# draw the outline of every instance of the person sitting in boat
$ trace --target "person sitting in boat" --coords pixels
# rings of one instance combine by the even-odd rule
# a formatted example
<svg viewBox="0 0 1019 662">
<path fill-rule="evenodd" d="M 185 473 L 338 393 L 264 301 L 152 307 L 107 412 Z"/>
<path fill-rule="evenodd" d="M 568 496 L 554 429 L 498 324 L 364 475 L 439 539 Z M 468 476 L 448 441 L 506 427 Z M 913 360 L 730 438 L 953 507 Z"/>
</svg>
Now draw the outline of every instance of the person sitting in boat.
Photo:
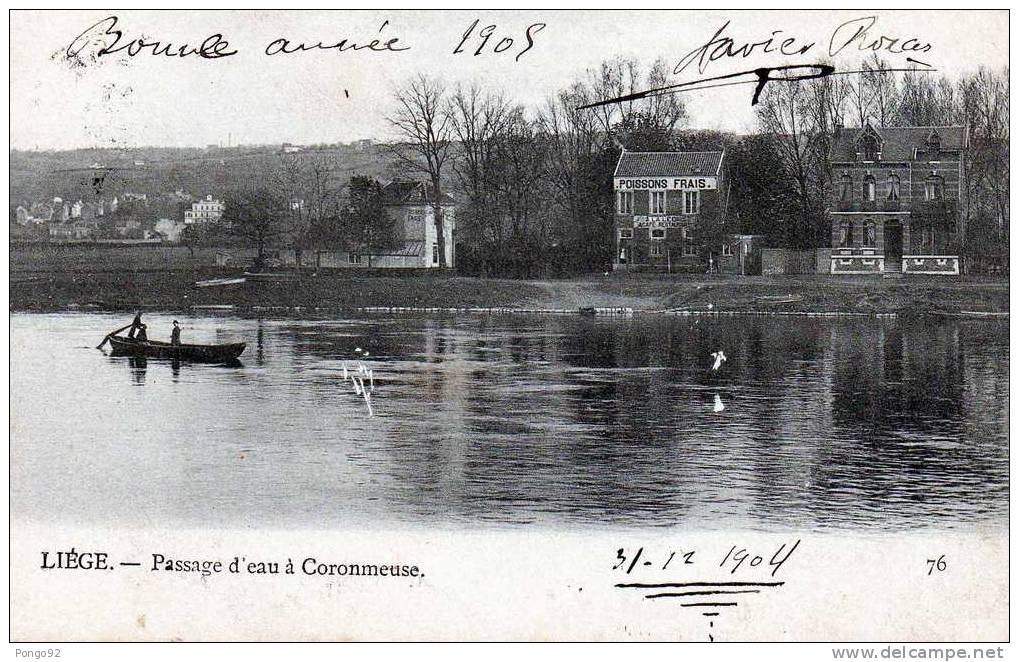
<svg viewBox="0 0 1019 662">
<path fill-rule="evenodd" d="M 147 342 L 147 326 L 144 324 L 140 324 L 134 337 L 136 341 L 143 342 Z"/>
<path fill-rule="evenodd" d="M 180 336 L 180 328 L 179 324 L 177 320 L 173 320 L 173 328 L 171 334 L 171 345 L 181 345 Z"/>
<path fill-rule="evenodd" d="M 128 338 L 134 339 L 139 330 L 144 328 L 144 325 L 141 320 L 141 313 L 139 310 L 134 318 L 130 326 L 128 333 Z"/>
</svg>

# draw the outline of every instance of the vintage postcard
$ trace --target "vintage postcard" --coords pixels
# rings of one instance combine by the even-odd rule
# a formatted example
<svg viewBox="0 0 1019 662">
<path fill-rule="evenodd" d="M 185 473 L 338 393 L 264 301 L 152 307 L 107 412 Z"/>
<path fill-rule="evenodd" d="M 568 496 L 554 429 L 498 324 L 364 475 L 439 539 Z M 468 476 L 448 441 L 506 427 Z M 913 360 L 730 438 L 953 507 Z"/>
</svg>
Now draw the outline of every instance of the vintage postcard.
<svg viewBox="0 0 1019 662">
<path fill-rule="evenodd" d="M 9 334 L 10 640 L 16 657 L 40 659 L 73 642 L 606 641 L 700 642 L 709 656 L 728 642 L 814 642 L 821 658 L 1003 658 L 1009 633 L 1009 13 L 1005 10 L 368 10 L 330 11 L 13 10 L 10 14 Z"/>
</svg>

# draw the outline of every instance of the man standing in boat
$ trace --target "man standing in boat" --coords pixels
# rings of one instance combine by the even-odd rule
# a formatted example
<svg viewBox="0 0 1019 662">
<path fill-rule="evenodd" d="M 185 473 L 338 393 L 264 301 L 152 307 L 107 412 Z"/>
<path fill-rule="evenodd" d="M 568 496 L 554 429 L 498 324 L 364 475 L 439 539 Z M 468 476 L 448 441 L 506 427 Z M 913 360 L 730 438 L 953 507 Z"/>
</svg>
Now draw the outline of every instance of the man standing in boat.
<svg viewBox="0 0 1019 662">
<path fill-rule="evenodd" d="M 179 324 L 177 320 L 173 320 L 173 328 L 171 334 L 171 344 L 176 346 L 181 344 L 180 339 L 180 329 Z"/>
<path fill-rule="evenodd" d="M 128 338 L 134 339 L 136 335 L 144 326 L 141 320 L 141 313 L 142 312 L 138 311 L 135 317 L 130 326 L 128 333 Z"/>
</svg>

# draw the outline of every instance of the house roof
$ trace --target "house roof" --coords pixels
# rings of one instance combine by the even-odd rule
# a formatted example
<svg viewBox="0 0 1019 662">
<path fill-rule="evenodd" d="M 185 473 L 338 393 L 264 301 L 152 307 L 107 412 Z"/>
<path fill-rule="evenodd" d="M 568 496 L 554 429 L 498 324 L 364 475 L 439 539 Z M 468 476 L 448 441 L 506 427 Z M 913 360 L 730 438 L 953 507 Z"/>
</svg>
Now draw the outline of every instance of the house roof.
<svg viewBox="0 0 1019 662">
<path fill-rule="evenodd" d="M 936 132 L 940 139 L 942 151 L 958 151 L 968 147 L 968 133 L 965 126 L 928 126 L 884 127 L 878 128 L 869 126 L 862 128 L 844 128 L 840 130 L 832 150 L 831 160 L 837 162 L 857 160 L 857 139 L 864 132 L 870 130 L 877 134 L 881 142 L 880 148 L 882 161 L 908 161 L 916 158 L 916 152 L 924 150 L 932 133 Z"/>
<path fill-rule="evenodd" d="M 435 201 L 434 187 L 430 183 L 414 181 L 394 181 L 384 186 L 382 192 L 384 205 L 402 205 L 429 204 Z M 447 193 L 443 192 L 441 196 L 441 204 L 452 204 L 456 201 Z"/>
<path fill-rule="evenodd" d="M 614 173 L 614 177 L 656 177 L 679 176 L 713 176 L 719 173 L 724 154 L 724 151 L 696 152 L 634 152 L 624 151 L 620 156 Z"/>
<path fill-rule="evenodd" d="M 375 255 L 385 256 L 418 257 L 424 254 L 424 241 L 405 241 L 401 247 L 394 249 L 384 250 Z"/>
</svg>

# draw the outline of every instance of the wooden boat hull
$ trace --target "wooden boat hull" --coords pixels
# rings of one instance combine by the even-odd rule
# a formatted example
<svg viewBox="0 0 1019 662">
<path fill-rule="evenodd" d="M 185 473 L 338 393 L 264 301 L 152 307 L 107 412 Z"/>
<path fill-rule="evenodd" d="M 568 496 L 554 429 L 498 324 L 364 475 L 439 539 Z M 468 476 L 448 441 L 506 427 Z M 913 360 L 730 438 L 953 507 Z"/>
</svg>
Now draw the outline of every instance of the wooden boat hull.
<svg viewBox="0 0 1019 662">
<path fill-rule="evenodd" d="M 200 345 L 184 344 L 178 345 L 157 341 L 143 341 L 112 335 L 109 339 L 113 354 L 119 356 L 139 356 L 198 362 L 224 362 L 236 360 L 244 351 L 246 343 L 236 343 L 209 345 Z"/>
</svg>

